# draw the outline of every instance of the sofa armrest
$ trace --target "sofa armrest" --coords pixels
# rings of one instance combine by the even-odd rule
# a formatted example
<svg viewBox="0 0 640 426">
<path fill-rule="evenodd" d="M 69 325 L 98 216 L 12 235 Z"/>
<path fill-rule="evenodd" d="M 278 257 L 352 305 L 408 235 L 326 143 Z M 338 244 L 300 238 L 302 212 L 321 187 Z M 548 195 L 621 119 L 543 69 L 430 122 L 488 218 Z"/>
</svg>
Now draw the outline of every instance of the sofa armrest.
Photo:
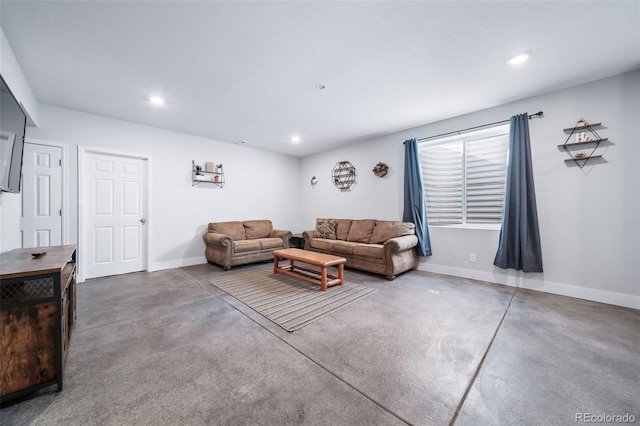
<svg viewBox="0 0 640 426">
<path fill-rule="evenodd" d="M 304 244 L 304 248 L 305 250 L 309 250 L 311 241 L 314 237 L 315 230 L 306 230 L 308 231 L 303 231 L 302 236 L 303 236 Z"/>
<path fill-rule="evenodd" d="M 384 242 L 383 246 L 385 251 L 394 252 L 400 252 L 412 249 L 418 244 L 418 239 L 416 235 L 406 235 L 403 236 L 392 238 Z"/>
<path fill-rule="evenodd" d="M 292 232 L 288 230 L 281 230 L 273 229 L 270 234 L 269 237 L 274 238 L 279 238 L 288 239 L 292 236 Z"/>
<path fill-rule="evenodd" d="M 223 267 L 224 271 L 231 269 L 233 245 L 233 241 L 229 235 L 212 232 L 207 232 L 202 236 L 205 243 L 205 257 L 208 262 L 217 264 Z"/>
<path fill-rule="evenodd" d="M 289 248 L 290 246 L 290 239 L 292 235 L 292 232 L 288 230 L 281 230 L 273 229 L 270 234 L 269 236 L 272 238 L 282 238 L 284 244 L 284 248 Z"/>
<path fill-rule="evenodd" d="M 211 232 L 207 232 L 203 235 L 203 239 L 206 244 L 224 246 L 232 246 L 232 239 L 228 235 L 224 234 L 217 233 Z"/>
</svg>

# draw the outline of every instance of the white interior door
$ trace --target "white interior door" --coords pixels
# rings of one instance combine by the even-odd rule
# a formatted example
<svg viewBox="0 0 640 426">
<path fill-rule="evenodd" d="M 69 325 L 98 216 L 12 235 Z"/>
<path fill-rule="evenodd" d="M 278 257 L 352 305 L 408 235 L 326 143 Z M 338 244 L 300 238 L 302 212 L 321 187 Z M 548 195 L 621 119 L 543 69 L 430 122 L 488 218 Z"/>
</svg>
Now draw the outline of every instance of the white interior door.
<svg viewBox="0 0 640 426">
<path fill-rule="evenodd" d="M 92 278 L 146 270 L 146 203 L 147 165 L 144 159 L 97 153 L 87 153 L 84 165 L 83 200 L 84 256 L 85 278 Z"/>
<path fill-rule="evenodd" d="M 22 247 L 40 247 L 58 245 L 62 244 L 62 148 L 53 146 L 25 143 L 23 152 L 22 211 L 21 223 L 22 241 Z"/>
</svg>

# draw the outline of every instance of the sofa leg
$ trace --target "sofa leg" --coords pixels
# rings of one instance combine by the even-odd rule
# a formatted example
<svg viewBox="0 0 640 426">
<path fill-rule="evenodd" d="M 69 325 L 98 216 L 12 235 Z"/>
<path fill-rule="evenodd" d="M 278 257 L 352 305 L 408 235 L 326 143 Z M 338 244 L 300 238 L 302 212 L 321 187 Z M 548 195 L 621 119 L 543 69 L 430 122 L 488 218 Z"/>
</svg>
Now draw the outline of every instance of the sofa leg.
<svg viewBox="0 0 640 426">
<path fill-rule="evenodd" d="M 396 276 L 394 275 L 388 275 L 386 276 L 387 280 L 391 281 L 395 279 Z"/>
</svg>

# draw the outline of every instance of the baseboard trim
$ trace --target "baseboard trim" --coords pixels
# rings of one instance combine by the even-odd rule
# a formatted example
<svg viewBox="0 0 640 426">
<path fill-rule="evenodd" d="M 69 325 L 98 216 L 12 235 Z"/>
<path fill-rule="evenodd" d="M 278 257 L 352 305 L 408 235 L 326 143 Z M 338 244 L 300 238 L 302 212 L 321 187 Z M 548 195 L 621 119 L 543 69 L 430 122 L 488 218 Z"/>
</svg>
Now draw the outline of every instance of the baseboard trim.
<svg viewBox="0 0 640 426">
<path fill-rule="evenodd" d="M 522 277 L 514 274 L 510 275 L 503 275 L 487 272 L 423 263 L 416 269 L 423 271 L 471 279 L 509 286 L 522 288 L 602 303 L 640 310 L 640 296 L 580 287 L 568 284 L 545 281 L 539 279 Z M 206 258 L 202 256 L 165 262 L 154 262 L 148 272 L 197 265 L 207 263 Z"/>
<path fill-rule="evenodd" d="M 593 289 L 575 286 L 568 284 L 546 281 L 534 278 L 527 278 L 517 274 L 504 275 L 487 272 L 457 268 L 439 265 L 431 265 L 427 263 L 421 263 L 417 269 L 423 271 L 483 281 L 498 284 L 554 294 L 613 305 L 640 310 L 640 296 Z"/>
<path fill-rule="evenodd" d="M 199 257 L 182 259 L 172 261 L 164 262 L 160 262 L 152 263 L 150 268 L 147 270 L 150 272 L 161 270 L 177 268 L 181 267 L 198 265 L 207 263 L 206 258 L 203 256 Z"/>
</svg>

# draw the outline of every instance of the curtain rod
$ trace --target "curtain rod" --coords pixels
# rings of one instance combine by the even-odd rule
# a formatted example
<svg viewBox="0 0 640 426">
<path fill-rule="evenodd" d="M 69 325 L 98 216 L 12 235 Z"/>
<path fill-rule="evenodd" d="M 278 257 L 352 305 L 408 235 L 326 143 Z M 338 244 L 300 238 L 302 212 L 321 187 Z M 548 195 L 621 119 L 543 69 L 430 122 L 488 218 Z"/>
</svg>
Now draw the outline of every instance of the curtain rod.
<svg viewBox="0 0 640 426">
<path fill-rule="evenodd" d="M 505 120 L 499 121 L 482 125 L 472 127 L 464 129 L 432 136 L 417 139 L 417 143 L 418 142 L 439 137 L 447 136 L 454 134 L 460 134 L 463 132 L 491 126 L 508 122 L 511 120 L 507 119 Z M 529 119 L 536 117 L 542 117 L 544 112 L 540 111 L 536 113 L 527 115 Z"/>
</svg>

